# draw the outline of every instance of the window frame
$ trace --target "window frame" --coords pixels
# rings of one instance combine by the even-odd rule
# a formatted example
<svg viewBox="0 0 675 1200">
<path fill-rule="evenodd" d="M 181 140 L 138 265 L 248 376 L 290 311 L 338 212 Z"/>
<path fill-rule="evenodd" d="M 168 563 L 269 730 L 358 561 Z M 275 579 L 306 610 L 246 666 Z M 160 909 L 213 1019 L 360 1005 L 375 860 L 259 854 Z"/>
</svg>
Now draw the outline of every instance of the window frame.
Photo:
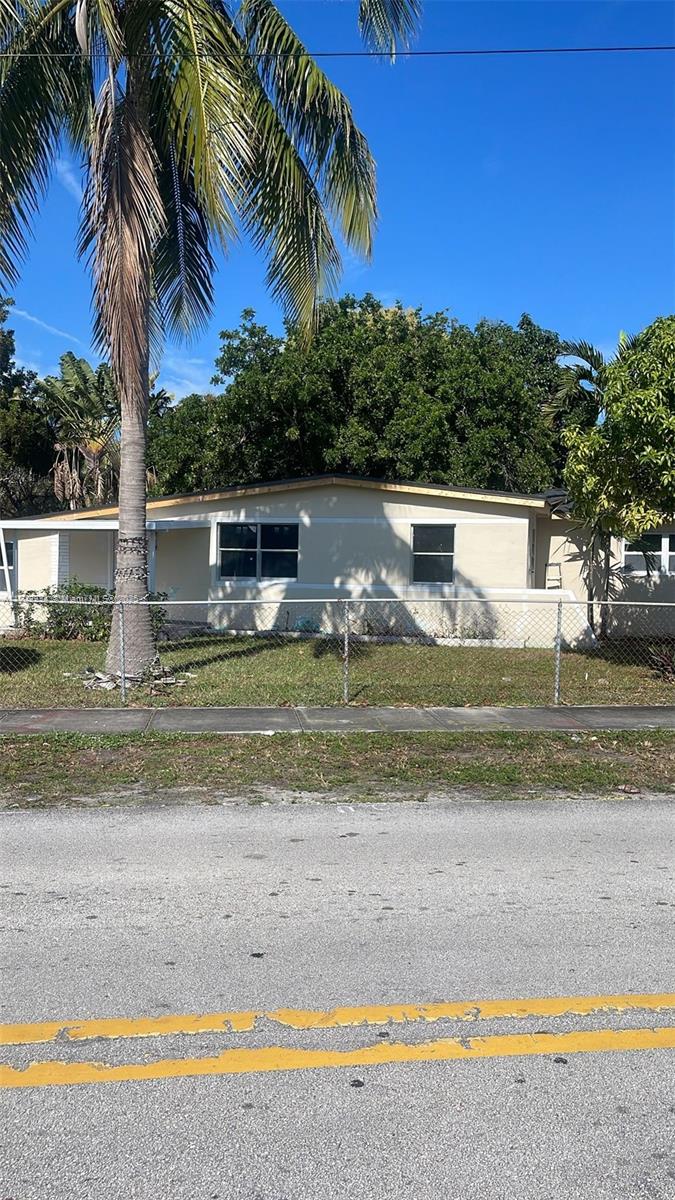
<svg viewBox="0 0 675 1200">
<path fill-rule="evenodd" d="M 660 575 L 675 576 L 675 569 L 670 569 L 669 559 L 675 559 L 675 532 L 657 533 L 644 536 L 660 538 L 660 551 L 654 551 L 655 566 L 653 570 L 648 570 L 642 551 L 627 549 L 635 543 L 626 539 L 622 539 L 621 569 L 626 578 L 645 578 Z M 643 558 L 644 566 L 641 570 L 634 569 L 626 564 L 626 554 L 639 555 Z"/>
<path fill-rule="evenodd" d="M 260 520 L 216 521 L 218 565 L 218 581 L 243 584 L 277 582 L 297 582 L 300 562 L 299 534 L 300 522 L 296 520 Z M 242 552 L 255 554 L 256 574 L 249 576 L 226 575 L 222 573 L 221 556 L 224 550 L 237 551 L 243 548 L 223 546 L 221 542 L 221 530 L 228 526 L 256 526 L 256 546 Z M 271 526 L 284 526 L 296 528 L 297 534 L 297 546 L 293 548 L 274 548 L 262 546 L 262 528 Z M 272 552 L 295 556 L 295 575 L 265 576 L 261 575 L 263 554 Z"/>
<path fill-rule="evenodd" d="M 7 560 L 9 571 L 9 582 L 11 593 L 16 593 L 17 544 L 15 538 L 5 539 L 5 548 L 7 555 Z M 0 595 L 7 596 L 7 583 L 4 568 L 4 564 L 0 555 Z"/>
<path fill-rule="evenodd" d="M 456 522 L 411 522 L 410 529 L 410 586 L 437 587 L 453 586 L 455 582 L 455 565 L 454 561 L 456 553 Z M 415 529 L 435 529 L 452 531 L 452 551 L 415 551 Z M 447 580 L 415 580 L 415 568 L 416 560 L 424 557 L 435 558 L 443 557 L 451 559 L 451 578 Z"/>
</svg>

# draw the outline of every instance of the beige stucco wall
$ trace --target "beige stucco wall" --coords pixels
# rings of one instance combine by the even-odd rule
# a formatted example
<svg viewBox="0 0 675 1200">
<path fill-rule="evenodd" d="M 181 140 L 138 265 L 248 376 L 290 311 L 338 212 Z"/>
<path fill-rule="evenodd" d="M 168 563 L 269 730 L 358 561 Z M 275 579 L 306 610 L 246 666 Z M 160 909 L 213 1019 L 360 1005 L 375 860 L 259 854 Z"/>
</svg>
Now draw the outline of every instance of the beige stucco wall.
<svg viewBox="0 0 675 1200">
<path fill-rule="evenodd" d="M 529 508 L 514 500 L 487 500 L 467 498 L 443 498 L 432 492 L 422 495 L 404 490 L 388 491 L 366 486 L 337 485 L 322 487 L 299 487 L 277 492 L 222 500 L 172 502 L 166 506 L 149 504 L 149 519 L 157 520 L 226 513 L 231 520 L 253 519 L 253 513 L 257 513 L 257 519 L 281 517 L 295 518 L 312 515 L 316 518 L 378 516 L 386 518 L 407 516 L 421 521 L 420 513 L 435 509 L 442 513 L 453 512 L 459 516 L 528 516 Z"/>
<path fill-rule="evenodd" d="M 170 610 L 173 620 L 210 620 L 216 627 L 253 629 L 267 626 L 294 631 L 305 619 L 321 628 L 336 608 L 321 601 L 334 598 L 378 598 L 383 607 L 353 608 L 354 619 L 371 621 L 378 610 L 381 623 L 399 623 L 403 600 L 417 626 L 441 637 L 502 640 L 504 644 L 550 645 L 555 633 L 556 603 L 559 598 L 579 601 L 565 607 L 563 637 L 571 644 L 584 642 L 589 632 L 586 618 L 588 531 L 580 530 L 570 519 L 549 517 L 533 506 L 501 499 L 448 497 L 363 486 L 298 487 L 273 493 L 150 508 L 149 519 L 178 521 L 175 528 L 157 530 L 153 587 L 177 601 L 205 601 L 203 606 Z M 109 583 L 111 531 L 64 530 L 59 538 L 57 532 L 16 532 L 19 588 L 40 590 L 66 577 L 105 585 Z M 298 580 L 249 583 L 219 579 L 218 522 L 261 522 L 299 521 Z M 446 523 L 455 525 L 454 583 L 450 584 L 412 584 L 412 525 Z M 622 544 L 616 542 L 613 594 L 625 600 L 675 602 L 675 576 L 635 577 L 620 574 Z M 673 632 L 675 609 L 619 611 L 611 632 Z M 560 563 L 562 591 L 545 592 L 547 563 Z M 227 600 L 270 601 L 269 606 L 242 603 L 236 610 Z M 529 545 L 533 539 L 536 555 L 532 578 Z M 485 600 L 485 606 L 468 603 L 476 596 Z"/>
<path fill-rule="evenodd" d="M 561 563 L 562 587 L 569 589 L 580 599 L 585 600 L 587 596 L 587 578 L 590 535 L 588 531 L 580 529 L 572 521 L 554 518 L 545 518 L 537 521 L 537 556 L 536 587 L 545 587 L 545 570 L 547 562 Z M 622 574 L 623 546 L 621 539 L 612 539 L 612 566 L 611 599 L 637 603 L 645 602 L 664 603 L 675 603 L 675 575 L 653 574 L 649 576 Z M 675 533 L 675 525 L 662 527 L 661 533 Z M 600 580 L 596 571 L 596 588 L 600 586 Z"/>
<path fill-rule="evenodd" d="M 157 531 L 156 538 L 155 576 L 155 591 L 168 593 L 171 600 L 198 600 L 207 598 L 210 580 L 209 550 L 210 542 L 210 531 L 207 527 L 180 531 Z"/>
<path fill-rule="evenodd" d="M 103 530 L 99 531 L 71 531 L 68 536 L 69 546 L 69 579 L 76 579 L 80 582 L 107 588 L 112 587 L 112 531 Z"/>
<path fill-rule="evenodd" d="M 413 587 L 416 595 L 438 594 L 440 585 L 412 585 L 411 525 L 426 523 L 455 524 L 454 584 L 440 590 L 511 588 L 520 589 L 528 586 L 527 556 L 529 511 L 525 506 L 386 492 L 365 488 L 337 487 L 325 490 L 301 488 L 275 496 L 253 497 L 211 514 L 214 524 L 211 543 L 211 597 L 252 597 L 256 594 L 278 594 L 278 586 L 272 582 L 253 587 L 219 579 L 216 524 L 221 521 L 299 520 L 298 582 L 284 585 L 284 594 L 310 595 L 313 590 L 324 588 L 327 593 L 366 595 L 406 594 Z"/>
<path fill-rule="evenodd" d="M 587 530 L 581 530 L 570 521 L 556 518 L 539 518 L 536 524 L 537 528 L 535 586 L 543 589 L 546 585 L 546 564 L 559 564 L 561 568 L 561 587 L 568 590 L 581 600 L 585 599 L 587 590 L 584 574 L 588 554 L 589 536 Z"/>
</svg>

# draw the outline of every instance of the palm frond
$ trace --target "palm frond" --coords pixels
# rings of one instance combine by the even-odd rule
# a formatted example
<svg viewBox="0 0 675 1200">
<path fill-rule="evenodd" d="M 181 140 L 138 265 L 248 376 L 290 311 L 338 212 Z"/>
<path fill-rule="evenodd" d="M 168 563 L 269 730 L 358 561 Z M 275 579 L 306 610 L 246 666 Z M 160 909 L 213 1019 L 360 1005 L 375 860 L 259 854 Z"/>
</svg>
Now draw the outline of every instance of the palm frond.
<svg viewBox="0 0 675 1200">
<path fill-rule="evenodd" d="M 388 55 L 393 62 L 398 49 L 407 49 L 417 32 L 421 16 L 421 0 L 360 0 L 358 18 L 359 31 L 367 46 Z"/>
<path fill-rule="evenodd" d="M 170 333 L 185 336 L 204 325 L 212 310 L 215 263 L 211 250 L 209 225 L 198 199 L 192 173 L 186 177 L 179 167 L 173 146 L 169 147 L 159 173 L 159 188 L 166 217 L 166 227 L 155 250 L 154 267 L 154 287 L 161 325 Z"/>
<path fill-rule="evenodd" d="M 166 161 L 172 147 L 179 168 L 211 230 L 225 248 L 237 235 L 236 206 L 242 189 L 243 169 L 250 169 L 252 158 L 250 122 L 247 113 L 243 45 L 226 8 L 216 0 L 161 0 L 162 19 L 150 23 L 151 46 L 156 59 L 151 78 L 147 82 L 149 109 L 153 119 L 153 135 L 160 159 Z"/>
<path fill-rule="evenodd" d="M 154 249 L 165 228 L 165 217 L 158 185 L 159 166 L 142 111 L 130 82 L 123 96 L 112 78 L 101 89 L 92 146 L 88 186 L 85 195 L 79 243 L 80 253 L 88 256 L 94 280 L 95 337 L 100 348 L 108 354 L 114 377 L 119 386 L 124 383 L 128 396 L 141 398 L 147 395 L 148 357 L 149 350 L 147 336 L 150 307 L 151 274 Z"/>
<path fill-rule="evenodd" d="M 90 88 L 88 65 L 79 51 L 72 24 L 65 19 L 64 0 L 52 0 L 44 6 L 29 1 L 21 17 L 17 8 L 11 21 L 7 14 L 7 6 L 3 7 L 2 42 L 4 55 L 0 60 L 0 276 L 13 286 L 17 281 L 19 266 L 25 256 L 33 222 L 48 186 L 63 129 L 69 113 L 87 106 Z"/>
<path fill-rule="evenodd" d="M 351 108 L 345 97 L 316 64 L 272 0 L 243 0 L 240 17 L 244 38 L 263 84 L 280 120 L 319 186 L 347 244 L 366 257 L 370 256 L 376 217 L 376 191 L 374 163 L 364 136 L 355 124 Z"/>
<path fill-rule="evenodd" d="M 619 333 L 617 353 L 616 357 L 620 358 L 621 356 L 629 353 L 636 349 L 640 343 L 642 336 L 642 331 L 635 334 L 629 334 L 623 330 Z"/>
<path fill-rule="evenodd" d="M 561 356 L 578 358 L 589 365 L 595 371 L 602 370 L 606 365 L 606 361 L 602 352 L 596 347 L 584 340 L 575 341 L 569 340 L 561 342 L 560 353 Z"/>
<path fill-rule="evenodd" d="M 256 248 L 264 250 L 268 258 L 267 282 L 274 297 L 281 302 L 288 317 L 306 333 L 315 328 L 320 297 L 335 287 L 340 271 L 340 258 L 316 184 L 260 84 L 257 89 L 251 81 L 251 111 L 257 133 L 256 154 L 240 203 L 243 222 Z"/>
</svg>

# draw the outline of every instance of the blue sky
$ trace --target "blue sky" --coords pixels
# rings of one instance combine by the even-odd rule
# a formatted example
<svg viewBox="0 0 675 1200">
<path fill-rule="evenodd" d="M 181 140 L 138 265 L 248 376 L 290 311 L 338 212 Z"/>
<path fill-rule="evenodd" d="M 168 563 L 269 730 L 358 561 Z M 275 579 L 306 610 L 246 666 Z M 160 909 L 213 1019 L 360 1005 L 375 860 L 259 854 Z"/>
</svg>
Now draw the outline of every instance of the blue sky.
<svg viewBox="0 0 675 1200">
<path fill-rule="evenodd" d="M 324 68 L 349 96 L 378 162 L 380 222 L 372 264 L 347 257 L 340 291 L 373 292 L 384 301 L 447 311 L 471 324 L 483 316 L 515 322 L 523 311 L 566 337 L 583 337 L 610 351 L 620 330 L 635 331 L 675 306 L 675 169 L 674 146 L 675 54 L 618 54 L 519 58 L 400 59 L 394 67 L 369 59 L 325 59 Z M 469 0 L 426 0 L 419 49 L 510 46 L 675 43 L 675 7 L 665 0 Z M 66 348 L 90 355 L 89 282 L 74 254 L 81 177 L 76 163 L 64 156 L 39 221 L 36 240 L 17 291 L 14 318 L 19 358 L 42 373 L 53 371 Z M 190 345 L 167 345 L 161 381 L 178 396 L 208 387 L 221 328 L 236 326 L 242 307 L 253 306 L 262 320 L 279 329 L 282 315 L 265 293 L 263 262 L 244 245 L 235 247 L 218 272 L 216 311 L 207 331 Z M 358 49 L 355 0 L 282 0 L 282 6 L 310 50 Z"/>
</svg>

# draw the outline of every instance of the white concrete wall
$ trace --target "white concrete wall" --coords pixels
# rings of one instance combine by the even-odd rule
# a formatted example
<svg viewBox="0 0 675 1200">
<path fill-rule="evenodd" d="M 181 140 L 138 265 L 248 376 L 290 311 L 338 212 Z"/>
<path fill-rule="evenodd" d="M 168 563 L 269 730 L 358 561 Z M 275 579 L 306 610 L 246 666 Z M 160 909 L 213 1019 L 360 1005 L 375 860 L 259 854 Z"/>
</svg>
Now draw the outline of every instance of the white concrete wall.
<svg viewBox="0 0 675 1200">
<path fill-rule="evenodd" d="M 251 602 L 228 600 L 211 602 L 208 606 L 207 622 L 216 629 L 253 633 L 277 632 L 296 636 L 318 634 L 342 636 L 347 619 L 354 636 L 379 640 L 407 638 L 453 645 L 494 645 L 517 648 L 553 647 L 557 629 L 558 603 L 562 598 L 562 640 L 565 645 L 579 647 L 594 644 L 584 607 L 569 593 L 535 593 L 517 589 L 477 600 L 464 595 L 429 600 L 416 598 L 348 599 L 348 614 L 344 600 L 283 594 L 279 587 L 277 596 Z"/>
</svg>

